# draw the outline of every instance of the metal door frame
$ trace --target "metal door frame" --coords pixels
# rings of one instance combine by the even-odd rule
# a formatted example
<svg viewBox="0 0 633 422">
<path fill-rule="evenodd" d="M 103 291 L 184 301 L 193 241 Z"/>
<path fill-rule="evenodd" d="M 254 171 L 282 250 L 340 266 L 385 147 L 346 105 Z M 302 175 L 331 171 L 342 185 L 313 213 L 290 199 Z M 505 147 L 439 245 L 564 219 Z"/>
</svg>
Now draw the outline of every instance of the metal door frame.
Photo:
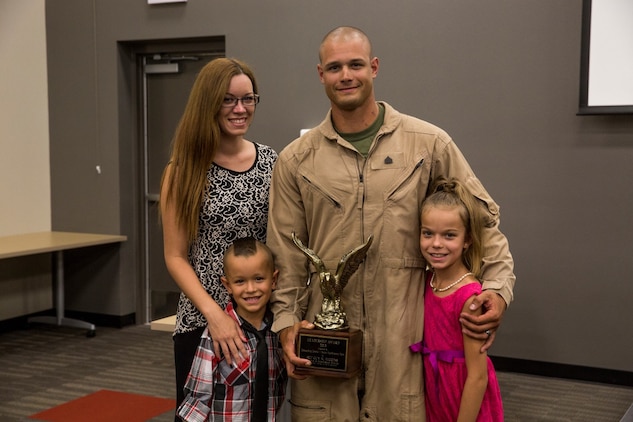
<svg viewBox="0 0 633 422">
<path fill-rule="evenodd" d="M 141 181 L 144 200 L 141 205 L 141 212 L 143 236 L 143 285 L 144 319 L 148 321 L 152 319 L 155 309 L 153 305 L 150 260 L 151 245 L 150 228 L 152 208 L 159 203 L 159 193 L 150 191 L 150 162 L 149 113 L 150 109 L 148 99 L 149 90 L 148 83 L 148 74 L 165 74 L 180 73 L 180 63 L 184 61 L 195 61 L 200 60 L 206 63 L 214 58 L 223 57 L 224 54 L 209 52 L 196 53 L 174 52 L 176 53 L 146 54 L 140 56 L 142 79 L 140 87 L 141 91 L 142 113 L 142 151 L 141 155 L 142 165 Z M 168 315 L 158 315 L 162 317 Z"/>
<path fill-rule="evenodd" d="M 136 323 L 145 324 L 151 322 L 151 309 L 148 254 L 149 248 L 149 237 L 147 224 L 149 224 L 149 209 L 146 198 L 148 194 L 147 167 L 147 128 L 145 87 L 144 61 L 147 56 L 157 54 L 203 55 L 209 54 L 221 57 L 225 55 L 225 36 L 211 36 L 209 37 L 132 41 L 119 41 L 123 55 L 123 68 L 127 64 L 134 68 L 135 78 L 129 85 L 137 92 L 134 96 L 136 103 L 129 108 L 137 111 L 136 131 L 137 135 L 135 146 L 131 146 L 136 152 L 137 159 L 134 174 L 138 175 L 137 186 L 137 191 L 141 195 L 134 195 L 128 199 L 137 205 L 133 206 L 137 211 L 133 217 L 136 235 L 139 240 L 136 255 L 138 259 L 136 295 Z"/>
</svg>

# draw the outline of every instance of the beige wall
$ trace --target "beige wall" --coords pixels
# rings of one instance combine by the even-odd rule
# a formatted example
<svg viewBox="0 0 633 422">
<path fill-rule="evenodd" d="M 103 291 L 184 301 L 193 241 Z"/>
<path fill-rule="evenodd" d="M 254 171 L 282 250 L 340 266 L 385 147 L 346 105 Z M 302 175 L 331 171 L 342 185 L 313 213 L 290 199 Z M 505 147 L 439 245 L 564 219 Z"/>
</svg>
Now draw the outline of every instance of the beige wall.
<svg viewBox="0 0 633 422">
<path fill-rule="evenodd" d="M 0 0 L 0 105 L 0 192 L 0 236 L 38 231 L 50 230 L 51 224 L 47 78 L 46 62 L 45 0 Z"/>
<path fill-rule="evenodd" d="M 45 0 L 0 0 L 0 94 L 0 236 L 30 232 L 50 230 L 51 224 L 48 111 L 45 18 Z M 46 256 L 7 259 L 0 262 L 0 320 L 51 308 L 50 260 Z"/>
</svg>

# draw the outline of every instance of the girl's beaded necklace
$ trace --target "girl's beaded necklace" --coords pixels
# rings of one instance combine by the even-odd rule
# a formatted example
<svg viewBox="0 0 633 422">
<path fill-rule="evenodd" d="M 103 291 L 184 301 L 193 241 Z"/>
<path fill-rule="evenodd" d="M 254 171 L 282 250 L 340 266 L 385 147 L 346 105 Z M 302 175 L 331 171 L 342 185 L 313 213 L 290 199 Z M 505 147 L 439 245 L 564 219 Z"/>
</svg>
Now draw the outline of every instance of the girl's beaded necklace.
<svg viewBox="0 0 633 422">
<path fill-rule="evenodd" d="M 454 282 L 449 285 L 448 286 L 443 288 L 435 287 L 433 283 L 435 274 L 435 272 L 433 272 L 432 276 L 429 282 L 429 284 L 433 292 L 443 292 L 448 290 L 456 285 L 463 280 L 463 279 L 472 274 L 473 273 L 469 272 L 466 273 Z"/>
</svg>

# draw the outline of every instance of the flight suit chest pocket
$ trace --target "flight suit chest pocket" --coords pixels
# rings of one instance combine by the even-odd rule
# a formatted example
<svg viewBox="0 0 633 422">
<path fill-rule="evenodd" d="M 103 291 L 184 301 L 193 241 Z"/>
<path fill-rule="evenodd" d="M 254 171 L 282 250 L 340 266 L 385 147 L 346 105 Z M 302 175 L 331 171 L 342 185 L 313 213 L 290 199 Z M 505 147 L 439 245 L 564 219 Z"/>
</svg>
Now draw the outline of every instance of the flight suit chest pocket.
<svg viewBox="0 0 633 422">
<path fill-rule="evenodd" d="M 373 155 L 370 161 L 370 166 L 371 170 L 392 170 L 401 169 L 405 167 L 404 152 L 385 152 Z"/>
</svg>

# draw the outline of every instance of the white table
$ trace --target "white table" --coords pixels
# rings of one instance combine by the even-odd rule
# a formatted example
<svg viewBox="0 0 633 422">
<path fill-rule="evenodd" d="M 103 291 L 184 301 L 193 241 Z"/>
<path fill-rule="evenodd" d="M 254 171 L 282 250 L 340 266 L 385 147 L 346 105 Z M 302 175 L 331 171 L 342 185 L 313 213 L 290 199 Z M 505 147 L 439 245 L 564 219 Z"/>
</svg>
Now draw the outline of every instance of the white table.
<svg viewBox="0 0 633 422">
<path fill-rule="evenodd" d="M 35 322 L 67 326 L 78 328 L 84 328 L 88 330 L 87 336 L 91 337 L 96 334 L 96 328 L 94 324 L 64 316 L 64 267 L 63 254 L 64 250 L 80 248 L 106 244 L 123 242 L 127 240 L 127 236 L 68 232 L 48 231 L 0 237 L 0 259 L 10 258 L 45 253 L 52 253 L 54 257 L 55 269 L 53 280 L 55 295 L 56 316 L 38 316 L 29 318 L 27 322 Z"/>
<path fill-rule="evenodd" d="M 152 321 L 150 326 L 151 330 L 162 331 L 173 332 L 175 327 L 176 319 L 176 315 L 172 315 L 163 318 Z"/>
</svg>

